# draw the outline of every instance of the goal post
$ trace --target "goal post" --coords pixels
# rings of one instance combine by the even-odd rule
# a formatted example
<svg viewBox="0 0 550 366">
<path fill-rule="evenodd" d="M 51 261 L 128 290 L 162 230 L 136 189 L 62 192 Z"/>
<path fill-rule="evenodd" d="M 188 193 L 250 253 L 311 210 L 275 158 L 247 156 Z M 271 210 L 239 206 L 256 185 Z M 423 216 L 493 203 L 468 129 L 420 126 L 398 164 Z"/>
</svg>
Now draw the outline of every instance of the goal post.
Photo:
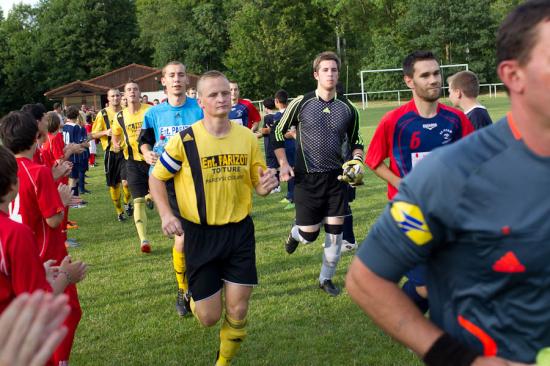
<svg viewBox="0 0 550 366">
<path fill-rule="evenodd" d="M 362 109 L 364 110 L 368 105 L 368 94 L 386 94 L 390 93 L 397 94 L 398 102 L 400 106 L 401 103 L 401 93 L 406 92 L 410 92 L 410 89 L 394 89 L 390 90 L 370 91 L 366 91 L 365 84 L 366 79 L 368 74 L 380 73 L 395 72 L 399 71 L 402 72 L 404 68 L 392 68 L 388 69 L 374 69 L 364 70 L 360 71 L 361 87 Z M 443 72 L 444 69 L 453 68 L 465 68 L 466 71 L 470 70 L 468 64 L 452 64 L 448 65 L 441 65 L 440 68 L 442 71 L 442 89 L 445 90 L 446 78 Z"/>
</svg>

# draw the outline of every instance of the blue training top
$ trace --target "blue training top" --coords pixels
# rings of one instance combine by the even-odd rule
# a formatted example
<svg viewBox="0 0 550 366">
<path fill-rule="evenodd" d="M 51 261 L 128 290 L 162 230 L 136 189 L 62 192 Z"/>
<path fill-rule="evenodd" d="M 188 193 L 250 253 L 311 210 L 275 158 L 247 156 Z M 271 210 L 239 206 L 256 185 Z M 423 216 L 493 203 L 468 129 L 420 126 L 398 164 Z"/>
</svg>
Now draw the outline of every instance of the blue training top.
<svg viewBox="0 0 550 366">
<path fill-rule="evenodd" d="M 183 105 L 176 107 L 171 105 L 167 102 L 159 104 L 148 109 L 145 114 L 141 132 L 139 138 L 139 145 L 148 144 L 153 147 L 155 142 L 159 140 L 161 135 L 164 135 L 168 141 L 171 136 L 175 135 L 195 122 L 203 118 L 203 113 L 196 100 L 196 99 L 187 97 Z"/>
<path fill-rule="evenodd" d="M 431 320 L 462 343 L 487 355 L 495 355 L 519 362 L 534 363 L 537 351 L 550 345 L 550 200 L 547 195 L 550 184 L 550 159 L 535 155 L 522 141 L 512 119 L 508 117 L 449 146 L 438 149 L 420 162 L 401 182 L 399 192 L 373 227 L 357 255 L 368 268 L 380 276 L 397 282 L 406 271 L 421 263 L 426 263 Z"/>
</svg>

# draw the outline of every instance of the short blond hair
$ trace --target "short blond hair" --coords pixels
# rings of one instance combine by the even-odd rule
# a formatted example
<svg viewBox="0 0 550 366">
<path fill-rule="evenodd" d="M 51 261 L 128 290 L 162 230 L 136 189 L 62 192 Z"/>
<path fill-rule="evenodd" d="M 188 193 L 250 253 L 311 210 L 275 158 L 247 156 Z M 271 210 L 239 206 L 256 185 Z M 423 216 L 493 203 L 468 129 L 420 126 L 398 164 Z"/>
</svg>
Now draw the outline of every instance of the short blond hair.
<svg viewBox="0 0 550 366">
<path fill-rule="evenodd" d="M 179 61 L 174 60 L 169 62 L 162 68 L 161 75 L 163 77 L 165 76 L 166 68 L 169 66 L 175 65 L 182 66 L 185 72 L 186 70 L 186 66 L 182 63 Z"/>
<path fill-rule="evenodd" d="M 201 87 L 205 80 L 209 79 L 222 78 L 226 80 L 229 84 L 229 81 L 227 77 L 222 72 L 215 70 L 210 70 L 201 75 L 197 83 L 197 91 L 198 95 L 201 95 Z"/>
</svg>

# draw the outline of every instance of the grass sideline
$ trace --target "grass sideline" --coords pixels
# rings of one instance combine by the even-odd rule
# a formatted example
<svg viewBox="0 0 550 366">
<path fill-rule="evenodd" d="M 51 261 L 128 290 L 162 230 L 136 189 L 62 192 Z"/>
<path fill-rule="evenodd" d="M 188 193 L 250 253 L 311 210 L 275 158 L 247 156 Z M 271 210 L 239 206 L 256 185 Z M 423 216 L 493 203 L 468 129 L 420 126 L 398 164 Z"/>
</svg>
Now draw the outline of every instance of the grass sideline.
<svg viewBox="0 0 550 366">
<path fill-rule="evenodd" d="M 71 365 L 212 365 L 218 346 L 219 325 L 208 329 L 200 327 L 194 318 L 178 318 L 174 307 L 176 288 L 171 259 L 171 241 L 160 234 L 160 222 L 156 211 L 148 211 L 150 239 L 154 250 L 151 255 L 141 255 L 133 221 L 118 223 L 104 182 L 102 159 L 98 159 L 99 166 L 89 171 L 88 188 L 94 193 L 84 196 L 89 202 L 88 207 L 71 210 L 71 218 L 77 220 L 80 228 L 69 232 L 69 237 L 79 240 L 81 247 L 69 249 L 72 256 L 89 264 L 89 275 L 78 287 L 83 313 L 73 348 Z M 282 210 L 283 192 L 263 198 L 254 197 L 253 218 L 256 226 L 257 262 L 260 284 L 253 293 L 249 315 L 248 336 L 233 365 L 360 365 L 383 366 L 421 365 L 415 355 L 393 341 L 380 330 L 351 301 L 346 292 L 336 298 L 330 298 L 317 288 L 317 278 L 322 256 L 321 239 L 309 246 L 300 246 L 292 256 L 287 255 L 283 247 L 294 213 Z M 386 204 L 386 185 L 368 171 L 365 183 L 358 191 L 356 200 L 353 204 L 356 240 L 361 241 Z M 369 141 L 381 116 L 395 106 L 386 105 L 362 111 L 362 130 L 365 140 Z M 495 121 L 503 116 L 509 105 L 505 97 L 482 99 Z M 352 255 L 343 255 L 335 280 L 341 287 Z"/>
</svg>

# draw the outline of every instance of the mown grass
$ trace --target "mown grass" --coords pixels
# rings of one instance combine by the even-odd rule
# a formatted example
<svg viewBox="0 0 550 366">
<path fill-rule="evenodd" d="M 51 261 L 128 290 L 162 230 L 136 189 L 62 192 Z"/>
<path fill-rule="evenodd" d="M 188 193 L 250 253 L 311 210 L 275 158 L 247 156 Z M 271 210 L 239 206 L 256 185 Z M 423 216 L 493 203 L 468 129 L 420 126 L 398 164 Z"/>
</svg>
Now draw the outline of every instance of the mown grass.
<svg viewBox="0 0 550 366">
<path fill-rule="evenodd" d="M 149 255 L 141 255 L 133 221 L 118 223 L 104 182 L 103 168 L 99 167 L 89 170 L 88 187 L 93 193 L 85 197 L 90 202 L 86 208 L 71 210 L 71 218 L 78 221 L 80 229 L 70 231 L 69 236 L 78 239 L 82 246 L 70 250 L 73 257 L 89 263 L 89 275 L 78 287 L 84 313 L 78 331 L 71 359 L 72 365 L 212 365 L 218 345 L 219 326 L 207 329 L 200 327 L 194 318 L 178 318 L 174 308 L 176 285 L 171 262 L 171 241 L 160 234 L 160 219 L 155 211 L 148 211 L 149 230 L 154 252 Z M 260 284 L 254 291 L 250 306 L 248 336 L 234 365 L 421 365 L 411 352 L 394 342 L 375 326 L 352 302 L 346 292 L 336 298 L 330 298 L 316 287 L 321 260 L 321 239 L 308 246 L 301 246 L 291 257 L 284 252 L 283 244 L 293 218 L 293 212 L 284 210 L 281 202 L 284 192 L 254 199 L 253 218 L 256 226 L 257 262 Z M 365 185 L 359 188 L 353 207 L 356 238 L 362 240 L 386 203 L 386 185 L 368 171 Z M 372 106 L 362 113 L 364 140 L 369 141 L 381 116 L 396 105 Z M 508 102 L 503 96 L 496 99 L 481 98 L 495 121 L 503 116 L 508 108 Z M 348 254 L 342 258 L 335 281 L 341 287 L 352 255 Z"/>
</svg>

